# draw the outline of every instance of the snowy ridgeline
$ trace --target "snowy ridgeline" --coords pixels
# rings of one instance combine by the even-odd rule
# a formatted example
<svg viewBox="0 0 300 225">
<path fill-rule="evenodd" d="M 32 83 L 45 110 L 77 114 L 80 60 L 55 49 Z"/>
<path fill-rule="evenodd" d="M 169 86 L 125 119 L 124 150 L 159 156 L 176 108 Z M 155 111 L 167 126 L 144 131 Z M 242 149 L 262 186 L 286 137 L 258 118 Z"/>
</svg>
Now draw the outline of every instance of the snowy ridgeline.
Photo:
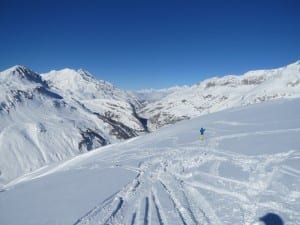
<svg viewBox="0 0 300 225">
<path fill-rule="evenodd" d="M 50 163 L 57 162 L 111 143 L 116 143 L 143 134 L 149 130 L 153 131 L 163 126 L 224 109 L 282 98 L 293 98 L 300 97 L 300 61 L 278 69 L 253 71 L 240 76 L 227 76 L 220 78 L 212 78 L 192 86 L 176 87 L 160 90 L 147 90 L 135 92 L 124 91 L 103 80 L 98 80 L 85 70 L 79 70 L 65 69 L 40 75 L 22 66 L 16 66 L 0 73 L 0 187 L 25 173 L 33 171 Z"/>
<path fill-rule="evenodd" d="M 241 76 L 234 76 L 232 75 L 219 78 L 211 78 L 190 87 L 174 88 L 159 91 L 156 93 L 152 91 L 138 92 L 138 95 L 150 100 L 140 111 L 141 115 L 148 119 L 148 127 L 153 130 L 162 126 L 182 120 L 234 107 L 239 106 L 263 102 L 280 98 L 289 98 L 300 97 L 300 61 L 278 69 L 250 71 Z M 153 94 L 163 97 L 160 99 L 156 98 L 153 102 Z"/>
<path fill-rule="evenodd" d="M 300 99 L 275 101 L 232 109 L 204 116 L 163 128 L 155 132 L 86 153 L 55 165 L 47 166 L 39 170 L 21 177 L 5 187 L 0 194 L 0 224 L 13 225 L 25 224 L 29 225 L 62 224 L 92 225 L 97 224 L 149 224 L 156 225 L 167 224 L 174 225 L 178 224 L 229 225 L 236 224 L 253 225 L 264 224 L 258 220 L 267 213 L 273 213 L 281 217 L 285 225 L 300 224 Z M 199 140 L 199 130 L 202 126 L 206 128 L 205 141 Z"/>
</svg>

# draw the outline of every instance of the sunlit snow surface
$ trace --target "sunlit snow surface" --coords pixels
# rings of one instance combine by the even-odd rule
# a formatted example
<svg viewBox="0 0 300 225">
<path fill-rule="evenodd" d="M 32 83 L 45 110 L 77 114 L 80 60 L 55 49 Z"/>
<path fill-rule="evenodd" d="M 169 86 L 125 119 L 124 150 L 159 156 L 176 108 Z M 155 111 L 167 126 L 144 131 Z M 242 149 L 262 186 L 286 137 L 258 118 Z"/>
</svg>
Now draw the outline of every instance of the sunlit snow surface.
<svg viewBox="0 0 300 225">
<path fill-rule="evenodd" d="M 131 224 L 166 224 L 237 225 L 241 224 L 248 225 L 261 224 L 258 218 L 269 212 L 279 215 L 286 225 L 300 224 L 300 99 L 275 101 L 221 112 L 168 126 L 153 133 L 96 150 L 76 157 L 68 161 L 42 168 L 38 171 L 26 175 L 8 184 L 0 194 L 0 224 L 10 225 L 31 224 Z M 199 130 L 202 126 L 207 129 L 205 141 L 199 140 Z"/>
</svg>

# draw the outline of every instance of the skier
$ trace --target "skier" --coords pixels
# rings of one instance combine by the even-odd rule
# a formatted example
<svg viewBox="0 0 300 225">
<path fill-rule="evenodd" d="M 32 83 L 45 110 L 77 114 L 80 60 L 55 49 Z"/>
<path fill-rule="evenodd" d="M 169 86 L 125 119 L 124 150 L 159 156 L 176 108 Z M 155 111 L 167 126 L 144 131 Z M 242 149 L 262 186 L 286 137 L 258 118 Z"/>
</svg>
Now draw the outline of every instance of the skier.
<svg viewBox="0 0 300 225">
<path fill-rule="evenodd" d="M 204 135 L 205 129 L 202 127 L 201 126 L 200 133 L 200 140 L 204 140 Z"/>
</svg>

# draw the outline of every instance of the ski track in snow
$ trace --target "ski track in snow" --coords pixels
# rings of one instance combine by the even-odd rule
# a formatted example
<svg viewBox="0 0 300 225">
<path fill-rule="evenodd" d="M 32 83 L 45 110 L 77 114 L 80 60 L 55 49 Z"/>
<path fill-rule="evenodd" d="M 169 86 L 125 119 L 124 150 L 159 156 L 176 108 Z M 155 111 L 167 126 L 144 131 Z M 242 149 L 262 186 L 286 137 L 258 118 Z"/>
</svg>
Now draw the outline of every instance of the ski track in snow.
<svg viewBox="0 0 300 225">
<path fill-rule="evenodd" d="M 300 219 L 298 214 L 289 205 L 290 200 L 288 196 L 282 196 L 286 204 L 264 200 L 260 200 L 260 196 L 272 196 L 273 192 L 267 189 L 276 177 L 283 173 L 300 178 L 300 171 L 281 164 L 284 160 L 299 157 L 299 151 L 291 150 L 287 152 L 269 155 L 249 156 L 218 149 L 218 144 L 220 140 L 250 135 L 280 133 L 292 131 L 299 133 L 300 129 L 281 130 L 232 134 L 213 138 L 201 144 L 197 141 L 185 146 L 178 147 L 174 149 L 162 148 L 158 150 L 144 149 L 144 153 L 140 156 L 132 154 L 137 149 L 133 149 L 120 153 L 111 154 L 103 160 L 109 160 L 119 162 L 116 166 L 137 172 L 136 178 L 113 197 L 96 206 L 89 212 L 77 221 L 75 225 L 108 224 L 141 224 L 146 225 L 150 224 L 169 225 L 183 224 L 188 225 L 198 224 L 205 225 L 213 225 L 232 224 L 232 220 L 227 220 L 221 216 L 222 204 L 216 210 L 216 203 L 210 203 L 212 199 L 206 199 L 209 195 L 227 202 L 233 202 L 233 213 L 228 217 L 236 216 L 237 224 L 250 225 L 256 223 L 258 210 L 270 210 L 287 214 L 291 217 Z M 220 167 L 224 161 L 230 165 L 243 168 L 244 172 L 250 176 L 243 180 L 222 176 L 220 172 Z M 140 157 L 141 164 L 136 167 L 126 165 L 126 162 Z M 180 146 L 173 137 L 174 146 Z M 296 191 L 296 196 L 299 201 L 299 193 Z M 209 168 L 204 169 L 209 162 Z"/>
<path fill-rule="evenodd" d="M 77 207 L 77 211 L 66 216 L 68 221 L 76 225 L 181 225 L 258 225 L 258 218 L 269 212 L 276 213 L 284 219 L 286 225 L 300 224 L 300 169 L 299 165 L 300 155 L 298 134 L 300 134 L 299 117 L 294 117 L 294 122 L 286 123 L 286 117 L 278 116 L 278 124 L 273 124 L 277 117 L 268 119 L 260 118 L 248 123 L 248 118 L 233 118 L 242 122 L 235 122 L 227 118 L 225 114 L 211 116 L 222 117 L 222 123 L 215 123 L 215 118 L 189 121 L 144 136 L 137 137 L 127 141 L 110 145 L 75 157 L 67 161 L 49 165 L 18 178 L 5 186 L 3 192 L 2 204 L 6 207 L 5 196 L 6 192 L 12 196 L 22 190 L 22 186 L 17 183 L 29 182 L 29 187 L 23 186 L 25 191 L 31 190 L 45 191 L 39 189 L 39 185 L 47 183 L 59 187 L 62 178 L 70 181 L 75 188 L 67 199 L 84 196 L 78 200 L 83 206 Z M 198 126 L 204 122 L 208 132 L 203 141 L 199 140 L 198 133 Z M 63 183 L 61 187 L 51 193 L 60 201 L 61 189 L 72 187 Z M 128 178 L 119 176 L 120 171 L 131 174 Z M 40 147 L 37 137 L 32 136 L 34 142 Z M 42 224 L 52 224 L 47 217 Z M 15 198 L 12 204 L 22 199 Z M 49 208 L 53 207 L 52 203 L 47 203 Z M 109 181 L 109 186 L 101 185 Z M 106 177 L 102 175 L 103 171 L 107 172 Z M 117 185 L 110 191 L 112 184 Z M 76 187 L 82 188 L 78 193 Z M 47 212 L 42 216 L 49 217 Z M 87 204 L 86 196 L 90 197 Z M 16 212 L 12 210 L 7 213 Z M 54 213 L 49 215 L 60 215 Z"/>
</svg>

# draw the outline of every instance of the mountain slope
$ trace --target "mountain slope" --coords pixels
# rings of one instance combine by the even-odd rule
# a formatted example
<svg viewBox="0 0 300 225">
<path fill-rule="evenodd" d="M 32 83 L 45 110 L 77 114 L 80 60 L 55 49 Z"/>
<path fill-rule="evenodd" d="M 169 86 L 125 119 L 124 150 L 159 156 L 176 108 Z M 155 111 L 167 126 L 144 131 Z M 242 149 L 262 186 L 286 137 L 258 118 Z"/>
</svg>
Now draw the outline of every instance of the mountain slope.
<svg viewBox="0 0 300 225">
<path fill-rule="evenodd" d="M 54 88 L 51 83 L 46 81 L 39 75 L 22 66 L 16 66 L 0 73 L 0 186 L 25 173 L 34 170 L 47 164 L 71 157 L 98 147 L 133 137 L 134 137 L 145 130 L 139 119 L 134 116 L 131 103 L 120 100 L 110 100 L 110 104 L 114 101 L 118 101 L 118 105 L 115 110 L 109 103 L 97 106 L 98 108 L 88 108 L 90 102 L 86 103 L 77 99 L 81 99 L 79 95 L 73 96 L 67 95 L 66 92 L 58 88 Z M 101 97 L 105 97 L 100 88 L 96 93 Z M 83 92 L 77 92 L 83 94 L 87 99 L 89 96 Z M 80 85 L 79 79 L 76 83 Z M 123 110 L 119 109 L 122 105 Z M 69 77 L 72 79 L 72 73 Z M 106 93 L 108 97 L 111 94 Z M 113 89 L 112 85 L 108 86 Z M 89 83 L 93 83 L 92 79 Z"/>
<path fill-rule="evenodd" d="M 22 224 L 25 220 L 27 225 L 38 224 L 90 224 L 199 224 L 230 225 L 235 224 L 256 225 L 261 224 L 258 219 L 267 213 L 275 213 L 283 219 L 285 225 L 300 224 L 300 148 L 300 116 L 300 98 L 290 100 L 280 100 L 222 111 L 166 127 L 147 135 L 99 149 L 76 157 L 71 160 L 44 168 L 22 177 L 6 186 L 0 194 L 0 223 L 9 225 Z M 206 128 L 205 141 L 199 141 L 199 129 L 202 125 Z"/>
<path fill-rule="evenodd" d="M 138 112 L 148 120 L 149 128 L 154 130 L 162 126 L 182 120 L 217 111 L 238 106 L 256 103 L 281 98 L 291 98 L 300 96 L 300 61 L 278 69 L 251 71 L 241 76 L 227 76 L 220 78 L 212 78 L 190 87 L 184 87 L 175 91 L 159 100 L 151 103 L 147 105 Z"/>
<path fill-rule="evenodd" d="M 63 95 L 62 96 L 70 101 L 74 99 L 84 105 L 87 109 L 127 126 L 128 127 L 133 129 L 142 131 L 144 129 L 138 117 L 134 113 L 135 109 L 141 107 L 139 100 L 132 94 L 126 91 L 117 88 L 105 81 L 94 78 L 89 72 L 82 70 L 63 69 L 58 71 L 52 71 L 41 76 L 50 84 L 48 85 L 53 88 Z"/>
</svg>

